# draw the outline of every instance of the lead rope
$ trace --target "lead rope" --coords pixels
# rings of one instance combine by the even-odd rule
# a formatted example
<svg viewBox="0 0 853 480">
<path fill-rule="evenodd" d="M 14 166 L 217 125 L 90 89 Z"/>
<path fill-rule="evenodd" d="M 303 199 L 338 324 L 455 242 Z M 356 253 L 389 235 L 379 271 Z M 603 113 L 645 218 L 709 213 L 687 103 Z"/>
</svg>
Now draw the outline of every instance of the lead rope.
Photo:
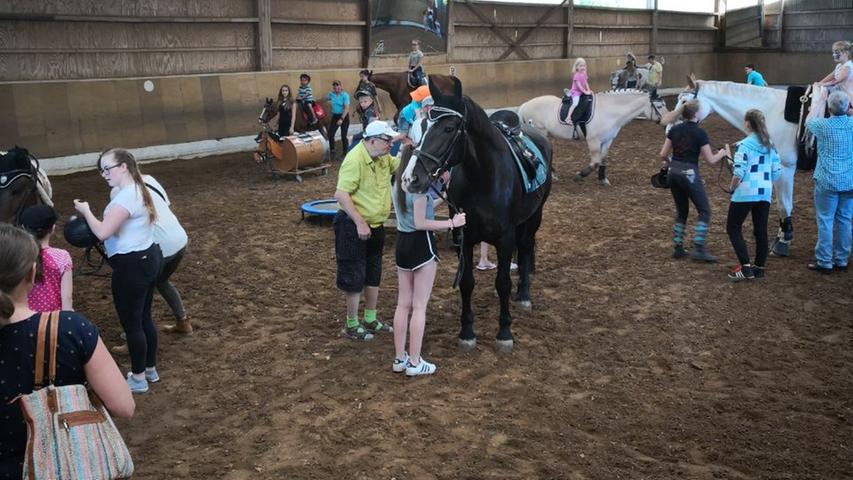
<svg viewBox="0 0 853 480">
<path fill-rule="evenodd" d="M 464 246 L 464 231 L 465 227 L 462 226 L 458 228 L 459 233 L 458 238 L 458 242 L 453 241 L 453 246 L 458 249 L 457 252 L 458 261 L 457 270 L 453 284 L 453 289 L 458 288 L 465 268 L 465 259 L 462 247 Z M 438 188 L 436 188 L 434 183 L 430 183 L 430 188 L 444 201 L 445 201 L 453 212 L 463 213 L 462 209 L 459 209 L 450 201 L 448 196 L 443 194 Z"/>
</svg>

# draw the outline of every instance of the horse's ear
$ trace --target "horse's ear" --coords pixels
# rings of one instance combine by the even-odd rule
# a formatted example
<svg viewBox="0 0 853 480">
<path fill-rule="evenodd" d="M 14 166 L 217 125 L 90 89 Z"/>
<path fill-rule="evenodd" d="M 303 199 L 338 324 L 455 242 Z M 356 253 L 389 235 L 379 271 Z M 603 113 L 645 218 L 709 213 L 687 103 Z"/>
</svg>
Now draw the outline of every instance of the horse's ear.
<svg viewBox="0 0 853 480">
<path fill-rule="evenodd" d="M 461 80 L 454 76 L 451 78 L 454 84 L 453 95 L 453 101 L 458 105 L 462 105 L 463 101 L 462 86 Z"/>
<path fill-rule="evenodd" d="M 428 85 L 431 97 L 432 97 L 436 104 L 445 104 L 447 100 L 445 96 L 441 91 L 440 87 L 435 83 L 433 74 L 427 76 L 428 81 Z"/>
<path fill-rule="evenodd" d="M 691 72 L 691 74 L 687 76 L 688 87 L 691 89 L 695 89 L 696 84 L 695 83 L 695 77 Z"/>
</svg>

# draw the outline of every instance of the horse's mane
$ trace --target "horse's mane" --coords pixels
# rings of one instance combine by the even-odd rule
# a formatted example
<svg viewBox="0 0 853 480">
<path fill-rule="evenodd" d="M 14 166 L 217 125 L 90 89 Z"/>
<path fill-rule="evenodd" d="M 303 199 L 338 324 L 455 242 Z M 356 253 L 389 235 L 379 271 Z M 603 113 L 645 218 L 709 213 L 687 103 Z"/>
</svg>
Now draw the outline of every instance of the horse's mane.
<svg viewBox="0 0 853 480">
<path fill-rule="evenodd" d="M 697 85 L 699 85 L 701 91 L 703 85 L 710 87 L 714 87 L 728 95 L 749 96 L 766 99 L 769 95 L 775 95 L 781 97 L 788 95 L 785 91 L 771 88 L 729 81 L 701 80 L 697 80 Z"/>
<path fill-rule="evenodd" d="M 639 89 L 633 89 L 625 88 L 623 89 L 619 89 L 600 92 L 596 95 L 629 95 L 640 94 L 648 96 L 650 93 Z"/>
</svg>

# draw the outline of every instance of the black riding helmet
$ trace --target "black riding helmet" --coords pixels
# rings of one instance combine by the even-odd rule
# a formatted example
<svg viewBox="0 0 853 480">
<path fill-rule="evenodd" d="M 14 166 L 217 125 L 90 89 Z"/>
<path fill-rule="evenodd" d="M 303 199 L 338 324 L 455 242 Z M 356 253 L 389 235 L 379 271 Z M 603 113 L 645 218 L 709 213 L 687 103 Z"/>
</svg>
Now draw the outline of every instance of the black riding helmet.
<svg viewBox="0 0 853 480">
<path fill-rule="evenodd" d="M 95 235 L 90 228 L 84 217 L 72 216 L 65 225 L 63 232 L 66 240 L 70 245 L 80 248 L 89 248 L 101 242 Z"/>
<path fill-rule="evenodd" d="M 658 188 L 662 188 L 666 189 L 669 188 L 668 179 L 668 167 L 662 167 L 659 172 L 651 176 L 651 183 L 653 187 Z"/>
</svg>

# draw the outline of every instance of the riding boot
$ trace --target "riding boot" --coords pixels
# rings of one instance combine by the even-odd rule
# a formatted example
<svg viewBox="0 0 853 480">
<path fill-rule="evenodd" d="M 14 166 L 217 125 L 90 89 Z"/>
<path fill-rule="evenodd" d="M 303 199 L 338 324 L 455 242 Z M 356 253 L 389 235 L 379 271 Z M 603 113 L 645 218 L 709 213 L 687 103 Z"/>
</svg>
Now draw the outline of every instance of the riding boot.
<svg viewBox="0 0 853 480">
<path fill-rule="evenodd" d="M 704 222 L 698 222 L 694 228 L 693 248 L 691 252 L 691 258 L 698 261 L 709 262 L 709 263 L 717 261 L 717 257 L 710 254 L 705 248 L 705 241 L 708 230 L 708 224 Z"/>
<path fill-rule="evenodd" d="M 686 227 L 684 223 L 675 223 L 673 227 L 673 249 L 672 258 L 678 259 L 686 257 L 688 254 L 683 245 L 684 241 L 684 234 Z"/>
</svg>

